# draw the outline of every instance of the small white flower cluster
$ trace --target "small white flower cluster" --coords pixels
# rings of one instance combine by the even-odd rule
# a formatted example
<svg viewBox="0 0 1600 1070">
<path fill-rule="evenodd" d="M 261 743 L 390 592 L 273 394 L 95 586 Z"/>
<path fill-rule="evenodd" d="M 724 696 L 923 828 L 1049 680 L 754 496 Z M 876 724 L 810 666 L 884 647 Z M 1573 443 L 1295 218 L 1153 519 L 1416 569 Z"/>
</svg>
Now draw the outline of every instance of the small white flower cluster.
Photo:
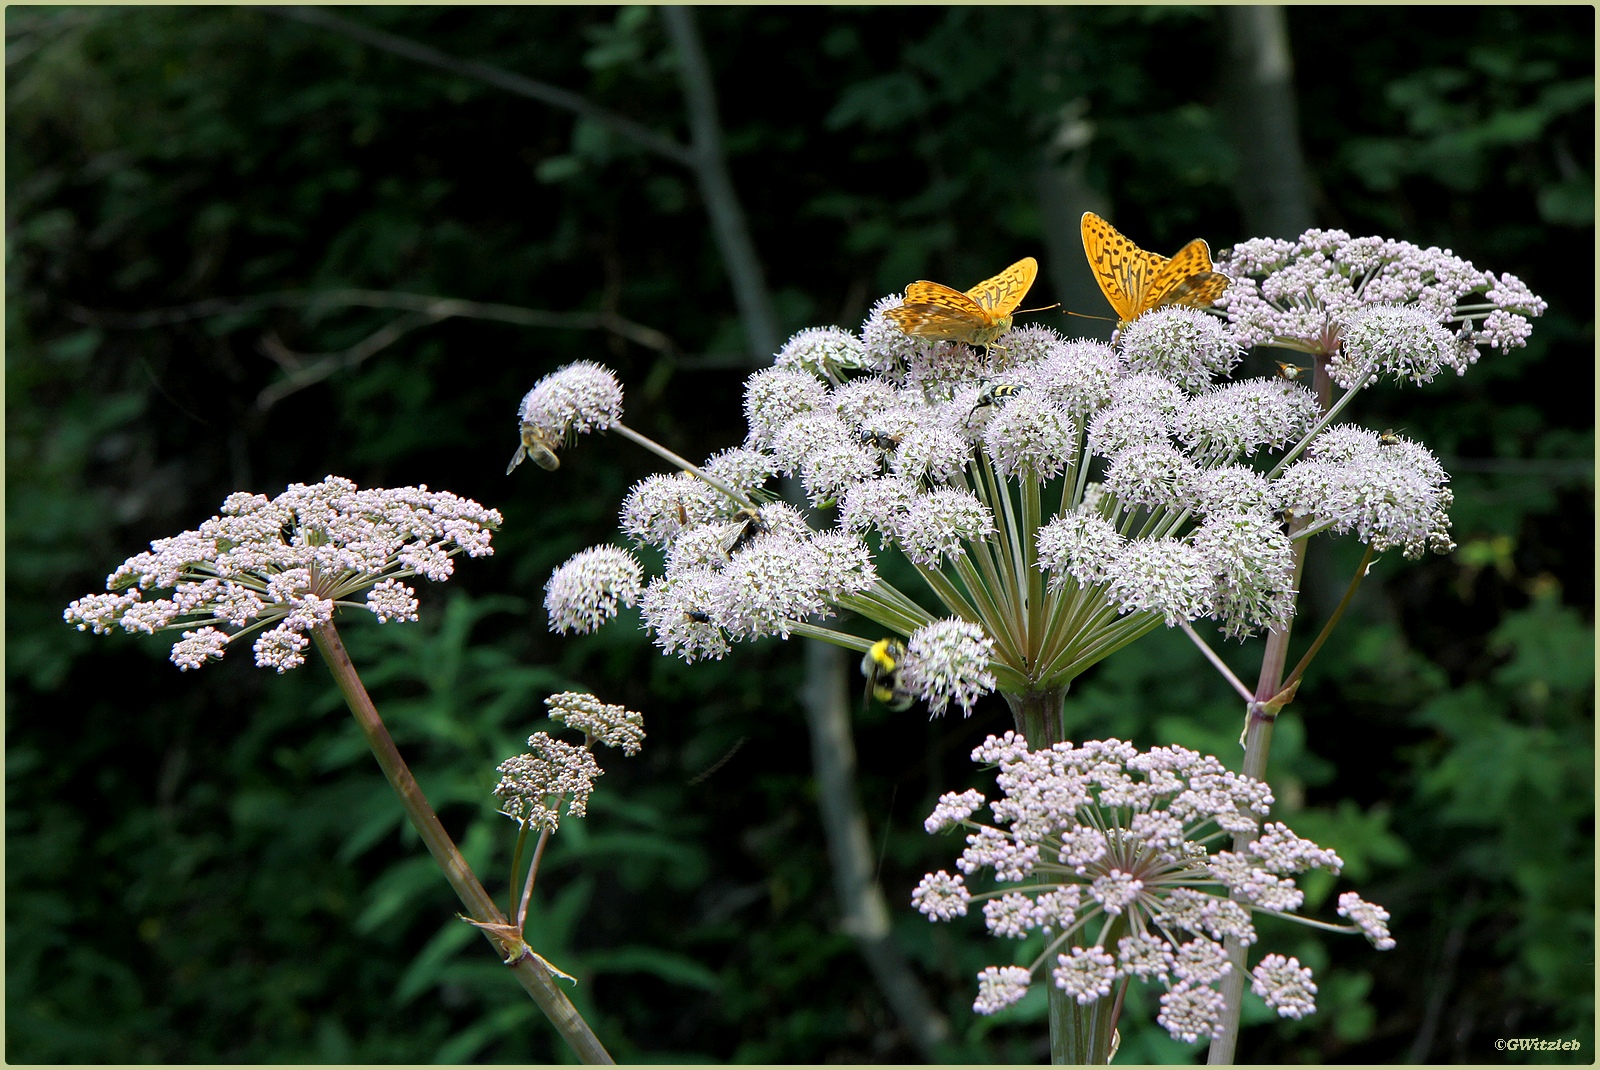
<svg viewBox="0 0 1600 1070">
<path fill-rule="evenodd" d="M 972 819 L 985 800 L 978 790 L 945 794 L 925 824 L 930 833 L 959 825 L 970 830 L 954 876 L 943 870 L 926 875 L 912 896 L 913 905 L 932 920 L 949 921 L 981 901 L 988 929 L 998 937 L 1019 939 L 1041 930 L 1053 938 L 1032 966 L 987 967 L 980 975 L 975 1011 L 989 1015 L 1022 999 L 1036 973 L 1048 963 L 1053 983 L 1084 1005 L 1107 996 L 1122 977 L 1164 985 L 1158 1022 L 1176 1038 L 1189 1042 L 1218 1033 L 1224 1003 L 1216 985 L 1231 969 L 1222 940 L 1231 935 L 1248 947 L 1257 941 L 1252 912 L 1286 916 L 1301 908 L 1304 897 L 1292 877 L 1313 868 L 1338 873 L 1343 864 L 1336 854 L 1297 836 L 1280 822 L 1263 823 L 1273 800 L 1267 785 L 1227 770 L 1216 758 L 1172 745 L 1144 752 L 1116 739 L 1030 751 L 1021 737 L 1009 731 L 1002 737 L 989 736 L 971 755 L 975 762 L 997 765 L 1001 796 L 991 807 L 998 828 Z M 1297 960 L 1267 954 L 1252 972 L 1253 987 L 1281 1016 L 1299 1018 L 1314 1011 L 1315 983 Z M 1382 909 L 1346 892 L 1338 908 L 1382 950 L 1393 946 Z M 991 867 L 997 881 L 1024 888 L 973 894 L 962 877 Z M 1212 842 L 1234 833 L 1255 834 L 1243 852 L 1214 848 Z M 1111 947 L 1102 943 L 1111 930 L 1122 934 Z"/>
<path fill-rule="evenodd" d="M 900 686 L 913 695 L 927 702 L 931 717 L 943 714 L 952 700 L 961 706 L 965 715 L 970 715 L 976 699 L 996 688 L 996 678 L 986 669 L 994 653 L 994 642 L 974 623 L 953 618 L 934 622 L 916 630 L 909 639 L 899 677 Z"/>
<path fill-rule="evenodd" d="M 1279 501 L 1298 515 L 1311 517 L 1307 532 L 1329 528 L 1340 533 L 1354 530 L 1358 538 L 1378 552 L 1399 546 L 1406 557 L 1416 559 L 1428 550 L 1443 554 L 1453 551 L 1448 510 L 1453 500 L 1448 474 L 1429 449 L 1398 434 L 1379 435 L 1358 427 L 1338 426 L 1323 433 L 1308 447 L 1304 459 L 1292 463 L 1277 482 Z"/>
<path fill-rule="evenodd" d="M 566 803 L 568 816 L 583 817 L 596 777 L 603 773 L 588 748 L 554 739 L 542 731 L 528 738 L 529 752 L 507 759 L 496 768 L 502 776 L 492 793 L 502 801 L 500 811 L 527 828 L 553 832 L 559 827 L 561 804 Z"/>
<path fill-rule="evenodd" d="M 583 732 L 592 739 L 611 747 L 619 748 L 628 756 L 634 756 L 641 750 L 645 735 L 642 715 L 619 705 L 602 703 L 593 694 L 563 691 L 544 700 L 551 719 Z"/>
<path fill-rule="evenodd" d="M 1529 320 L 1545 312 L 1547 305 L 1514 276 L 1485 273 L 1449 251 L 1375 237 L 1354 238 L 1344 231 L 1312 229 L 1295 240 L 1255 239 L 1238 244 L 1215 265 L 1233 281 L 1215 305 L 1226 311 L 1236 338 L 1245 345 L 1275 345 L 1337 358 L 1329 369 L 1341 386 L 1352 387 L 1362 369 L 1418 383 L 1428 382 L 1445 367 L 1461 374 L 1479 359 L 1481 344 L 1503 351 L 1524 344 L 1532 329 Z"/>
<path fill-rule="evenodd" d="M 228 496 L 219 513 L 192 531 L 152 542 L 150 551 L 132 557 L 106 579 L 108 593 L 75 600 L 63 615 L 67 622 L 99 634 L 118 626 L 131 633 L 184 629 L 170 656 L 181 669 L 198 668 L 246 635 L 259 632 L 254 647 L 257 664 L 282 672 L 303 664 L 308 631 L 331 620 L 336 607 L 361 607 L 382 621 L 416 619 L 418 605 L 413 589 L 399 581 L 417 575 L 439 582 L 452 575 L 454 554 L 491 555 L 490 537 L 503 521 L 500 513 L 449 493 L 429 491 L 426 486 L 361 490 L 351 481 L 330 475 L 317 485 L 294 484 L 275 498 L 241 492 Z M 171 597 L 145 601 L 145 591 L 171 588 Z"/>
<path fill-rule="evenodd" d="M 500 810 L 524 828 L 553 832 L 558 829 L 563 802 L 568 816 L 583 817 L 596 780 L 603 772 L 591 753 L 595 742 L 618 748 L 631 757 L 640 751 L 645 735 L 642 715 L 618 705 L 607 704 L 588 693 L 562 692 L 544 700 L 551 719 L 586 734 L 585 744 L 577 745 L 558 740 L 543 731 L 528 737 L 529 752 L 507 759 L 496 768 L 501 777 L 492 793 L 501 800 Z"/>
</svg>

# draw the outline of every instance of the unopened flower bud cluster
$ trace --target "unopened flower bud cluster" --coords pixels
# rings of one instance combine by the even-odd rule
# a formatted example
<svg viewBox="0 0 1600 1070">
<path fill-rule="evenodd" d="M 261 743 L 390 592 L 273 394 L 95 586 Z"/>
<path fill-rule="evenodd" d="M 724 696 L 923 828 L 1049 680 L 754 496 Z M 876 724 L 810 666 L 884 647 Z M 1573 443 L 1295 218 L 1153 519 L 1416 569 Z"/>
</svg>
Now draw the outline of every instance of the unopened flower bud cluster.
<svg viewBox="0 0 1600 1070">
<path fill-rule="evenodd" d="M 1124 978 L 1163 985 L 1158 1021 L 1175 1038 L 1189 1042 L 1218 1034 L 1224 1001 L 1217 984 L 1232 969 L 1222 940 L 1230 935 L 1248 947 L 1258 942 L 1253 913 L 1293 917 L 1305 900 L 1293 876 L 1315 868 L 1338 874 L 1343 864 L 1336 854 L 1297 836 L 1281 823 L 1266 821 L 1273 798 L 1264 783 L 1228 771 L 1216 758 L 1175 746 L 1141 750 L 1116 739 L 1030 751 L 1019 735 L 989 736 L 971 755 L 975 762 L 997 766 L 1001 796 L 990 807 L 995 824 L 985 824 L 974 816 L 987 802 L 982 792 L 946 793 L 924 825 L 931 834 L 956 826 L 970 830 L 953 874 L 943 870 L 925 876 L 911 898 L 916 909 L 937 922 L 963 916 L 978 902 L 992 935 L 1017 940 L 1040 930 L 1051 938 L 1044 952 L 1030 965 L 991 966 L 979 973 L 975 1010 L 988 1015 L 1020 1000 L 1036 976 L 1043 974 L 1082 1005 L 1107 997 Z M 1316 990 L 1310 971 L 1291 958 L 1269 953 L 1252 970 L 1252 986 L 1281 1016 L 1299 1018 L 1314 1011 Z M 1351 892 L 1339 897 L 1339 912 L 1380 949 L 1393 947 L 1385 911 Z M 986 867 L 1003 889 L 973 894 L 965 879 Z M 1256 837 L 1243 852 L 1217 848 L 1235 832 Z"/>
<path fill-rule="evenodd" d="M 586 734 L 585 744 L 575 745 L 554 738 L 546 732 L 536 732 L 527 739 L 530 751 L 510 758 L 498 765 L 500 779 L 492 793 L 501 801 L 500 810 L 524 828 L 552 832 L 558 829 L 563 807 L 567 816 L 583 817 L 596 779 L 603 774 L 591 751 L 595 742 L 621 749 L 628 757 L 638 753 L 645 737 L 642 715 L 618 705 L 604 703 L 589 693 L 563 692 L 545 699 L 550 718 Z"/>
<path fill-rule="evenodd" d="M 75 600 L 63 615 L 68 623 L 102 634 L 117 626 L 129 632 L 183 631 L 170 656 L 181 670 L 197 668 L 252 633 L 257 664 L 282 672 L 304 663 L 309 630 L 330 621 L 337 607 L 360 607 L 383 621 L 416 619 L 418 605 L 413 589 L 401 581 L 414 575 L 441 582 L 452 574 L 454 554 L 491 555 L 490 536 L 503 522 L 500 513 L 449 493 L 430 491 L 425 486 L 361 490 L 352 481 L 331 475 L 317 485 L 294 484 L 275 498 L 241 492 L 228 496 L 219 513 L 192 531 L 152 542 L 150 551 L 132 557 L 107 578 L 107 593 Z M 170 588 L 171 596 L 146 600 L 146 592 Z"/>
</svg>

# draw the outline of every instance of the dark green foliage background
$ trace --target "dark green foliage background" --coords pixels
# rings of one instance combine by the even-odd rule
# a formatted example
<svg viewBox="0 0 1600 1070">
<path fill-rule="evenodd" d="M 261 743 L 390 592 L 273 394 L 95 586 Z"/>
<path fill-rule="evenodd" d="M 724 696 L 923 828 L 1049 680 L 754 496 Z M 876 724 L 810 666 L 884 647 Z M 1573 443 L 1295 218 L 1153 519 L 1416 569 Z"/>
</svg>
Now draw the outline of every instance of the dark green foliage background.
<svg viewBox="0 0 1600 1070">
<path fill-rule="evenodd" d="M 766 641 L 694 667 L 659 657 L 628 619 L 583 639 L 549 635 L 539 597 L 549 570 L 579 548 L 612 538 L 619 499 L 653 463 L 617 439 L 586 439 L 555 471 L 504 475 L 520 395 L 561 362 L 602 359 L 628 384 L 628 422 L 696 459 L 740 439 L 740 329 L 691 176 L 589 123 L 259 9 L 9 7 L 7 13 L 7 963 L 5 1056 L 16 1061 L 545 1061 L 571 1058 L 473 931 L 408 827 L 319 664 L 276 678 L 242 655 L 180 675 L 159 640 L 83 636 L 61 624 L 61 609 L 148 541 L 198 524 L 234 489 L 270 493 L 335 472 L 368 486 L 427 483 L 504 510 L 496 554 L 426 592 L 421 624 L 344 627 L 353 656 L 436 806 L 493 893 L 502 898 L 512 829 L 489 802 L 494 767 L 540 725 L 544 695 L 575 686 L 646 712 L 650 740 L 638 759 L 611 754 L 587 819 L 564 824 L 542 873 L 529 941 L 581 982 L 570 994 L 618 1059 L 637 1061 L 906 1061 L 916 1058 L 837 919 L 809 767 L 795 647 Z M 1288 8 L 1317 223 L 1447 247 L 1489 269 L 1516 273 L 1552 304 L 1527 347 L 1421 389 L 1380 388 L 1354 417 L 1429 442 L 1455 475 L 1457 554 L 1418 563 L 1383 558 L 1278 728 L 1271 777 L 1287 821 L 1346 857 L 1346 877 L 1308 886 L 1320 915 L 1350 886 L 1391 909 L 1398 948 L 1269 927 L 1262 941 L 1317 968 L 1321 1010 L 1303 1023 L 1277 1023 L 1254 1001 L 1240 1048 L 1246 1061 L 1499 1061 L 1495 1037 L 1573 1038 L 1593 1060 L 1593 8 Z M 1210 58 L 1224 54 L 1218 11 L 1200 8 L 702 8 L 696 13 L 717 82 L 732 168 L 786 329 L 858 322 L 873 299 L 923 275 L 962 284 L 1042 247 L 1033 167 L 1075 101 L 1095 123 L 1087 170 L 1123 230 L 1158 251 L 1202 233 L 1216 248 L 1244 238 Z M 906 905 L 921 872 L 950 865 L 960 844 L 920 830 L 936 794 L 982 783 L 965 754 L 1009 718 L 997 699 L 966 720 L 869 711 L 857 723 L 861 784 L 901 945 L 954 1027 L 948 1061 L 1040 1061 L 1043 1000 L 988 1021 L 970 1013 L 975 971 L 1014 952 L 984 936 L 980 918 L 931 927 Z M 674 63 L 658 15 L 646 8 L 343 8 L 348 17 L 576 91 L 667 134 L 687 137 Z M 521 329 L 460 318 L 414 332 L 372 359 L 257 412 L 255 396 L 279 377 L 260 340 L 320 353 L 355 344 L 392 313 L 281 309 L 124 330 L 107 317 L 211 298 L 339 286 L 428 293 L 556 311 L 613 310 L 673 338 L 669 356 L 590 331 Z M 1240 707 L 1181 637 L 1161 631 L 1085 676 L 1070 700 L 1080 736 L 1184 743 L 1236 760 Z M 1306 577 L 1302 645 L 1336 602 L 1359 555 L 1350 545 L 1317 544 Z M 1151 1025 L 1153 1000 L 1130 1001 L 1122 1061 L 1195 1059 Z M 1243 675 L 1260 652 L 1250 643 L 1227 654 Z"/>
</svg>

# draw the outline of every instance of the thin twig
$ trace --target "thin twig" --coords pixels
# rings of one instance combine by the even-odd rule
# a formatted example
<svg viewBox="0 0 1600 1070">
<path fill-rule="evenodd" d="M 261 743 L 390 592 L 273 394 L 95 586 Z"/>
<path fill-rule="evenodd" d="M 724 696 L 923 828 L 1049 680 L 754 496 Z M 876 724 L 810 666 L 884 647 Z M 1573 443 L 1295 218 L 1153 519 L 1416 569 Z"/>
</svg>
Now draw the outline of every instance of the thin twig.
<svg viewBox="0 0 1600 1070">
<path fill-rule="evenodd" d="M 616 433 L 668 461 L 694 477 L 698 478 L 744 506 L 753 508 L 754 504 L 749 497 L 718 478 L 707 473 L 686 459 L 617 421 L 605 430 Z"/>
<path fill-rule="evenodd" d="M 264 335 L 257 347 L 285 371 L 285 377 L 260 390 L 255 403 L 258 411 L 265 412 L 284 399 L 339 372 L 353 368 L 392 345 L 413 330 L 438 322 L 437 317 L 418 312 L 398 317 L 355 344 L 341 351 L 319 354 L 299 354 L 290 350 L 272 334 Z"/>
<path fill-rule="evenodd" d="M 566 89 L 517 74 L 487 63 L 455 57 L 426 45 L 340 17 L 321 8 L 266 6 L 261 10 L 337 32 L 360 42 L 457 75 L 481 81 L 512 93 L 563 109 L 600 124 L 650 150 L 686 167 L 695 166 L 690 151 L 675 141 Z"/>
<path fill-rule="evenodd" d="M 458 317 L 505 323 L 518 326 L 564 329 L 603 329 L 649 349 L 676 354 L 677 346 L 665 333 L 610 312 L 555 312 L 518 306 L 407 292 L 361 289 L 277 291 L 245 297 L 222 297 L 137 313 L 123 313 L 69 306 L 66 314 L 81 323 L 125 329 L 143 329 L 230 314 L 245 314 L 280 307 L 302 307 L 312 310 L 342 307 L 367 307 L 423 313 L 439 320 Z"/>
</svg>

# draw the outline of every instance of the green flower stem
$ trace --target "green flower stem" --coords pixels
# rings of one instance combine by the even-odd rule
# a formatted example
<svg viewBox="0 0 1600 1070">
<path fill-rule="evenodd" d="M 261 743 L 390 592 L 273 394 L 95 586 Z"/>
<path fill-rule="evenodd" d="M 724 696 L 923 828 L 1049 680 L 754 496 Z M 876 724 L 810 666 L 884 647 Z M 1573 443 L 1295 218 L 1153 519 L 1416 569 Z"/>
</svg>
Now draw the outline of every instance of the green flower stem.
<svg viewBox="0 0 1600 1070">
<path fill-rule="evenodd" d="M 1254 700 L 1247 704 L 1246 724 L 1242 739 L 1245 751 L 1241 771 L 1243 775 L 1266 782 L 1266 768 L 1276 713 L 1268 710 L 1265 704 L 1280 694 L 1293 622 L 1283 628 L 1269 631 Z M 1246 973 L 1245 947 L 1231 934 L 1224 941 L 1232 968 L 1222 979 L 1220 989 L 1225 1001 L 1222 1017 L 1222 1031 L 1210 1044 L 1207 1060 L 1210 1065 L 1231 1065 L 1235 1058 Z M 1293 590 L 1299 590 L 1306 546 L 1305 542 L 1294 542 Z M 1243 852 L 1256 836 L 1252 833 L 1243 832 L 1233 835 L 1233 849 Z"/>
<path fill-rule="evenodd" d="M 483 925 L 498 926 L 506 933 L 511 929 L 443 827 L 406 764 L 365 689 L 331 621 L 312 629 L 312 635 L 387 779 L 399 797 L 411 821 L 467 911 L 469 918 Z M 522 953 L 510 967 L 514 975 L 581 1060 L 589 1065 L 615 1063 L 588 1025 L 535 956 Z M 503 960 L 526 947 L 520 940 L 485 929 L 484 933 Z"/>
<path fill-rule="evenodd" d="M 1159 614 L 1135 612 L 1119 618 L 1104 627 L 1098 626 L 1107 609 L 1114 617 L 1115 607 L 1104 607 L 1091 623 L 1081 629 L 1080 641 L 1065 649 L 1039 676 L 1044 680 L 1052 680 L 1059 676 L 1074 678 L 1093 665 L 1152 631 L 1163 622 Z"/>
<path fill-rule="evenodd" d="M 1006 611 L 1010 608 L 996 601 L 997 590 L 982 581 L 966 555 L 951 555 L 951 563 L 979 605 L 979 621 L 994 640 L 1003 660 L 1022 670 L 1022 654 L 1014 626 L 1015 615 Z M 943 575 L 936 569 L 929 569 L 931 573 Z"/>
<path fill-rule="evenodd" d="M 1037 566 L 1036 536 L 1042 522 L 1042 485 L 1030 472 L 1024 471 L 1020 479 L 1022 544 L 1020 548 L 1022 559 L 1019 580 L 1025 591 L 1027 622 L 1027 650 L 1030 660 L 1030 667 L 1036 667 L 1045 637 L 1044 625 L 1047 615 L 1047 608 L 1043 574 Z"/>
<path fill-rule="evenodd" d="M 1350 603 L 1358 587 L 1367 574 L 1371 563 L 1375 555 L 1373 548 L 1369 544 L 1342 599 L 1312 644 L 1284 681 L 1283 688 L 1289 688 L 1297 685 L 1307 667 L 1330 635 L 1332 630 Z"/>
<path fill-rule="evenodd" d="M 746 507 L 754 508 L 754 504 L 748 497 L 725 482 L 705 472 L 687 460 L 635 431 L 618 421 L 610 425 L 607 430 L 616 433 L 666 460 L 673 465 L 705 482 L 735 501 Z"/>
<path fill-rule="evenodd" d="M 541 832 L 533 855 L 515 915 L 515 923 L 517 931 L 521 932 L 525 926 L 526 918 L 540 863 L 551 833 L 549 828 L 543 828 Z"/>
<path fill-rule="evenodd" d="M 1078 613 L 1084 594 L 1074 581 L 1069 579 L 1060 586 L 1048 586 L 1046 596 L 1049 603 L 1048 614 L 1040 633 L 1040 644 L 1035 656 L 1034 671 L 1041 680 L 1047 678 L 1042 674 L 1043 667 L 1054 661 L 1074 637 L 1074 633 L 1068 630 L 1064 621 L 1069 620 Z"/>
<path fill-rule="evenodd" d="M 987 623 L 989 617 L 981 612 L 972 600 L 969 600 L 939 568 L 924 566 L 912 561 L 913 566 L 938 598 L 950 609 L 964 619 Z M 982 586 L 978 585 L 977 590 L 982 591 Z"/>
<path fill-rule="evenodd" d="M 977 581 L 976 574 L 969 575 L 973 565 L 983 574 L 982 591 L 973 590 L 974 597 L 984 598 L 994 609 L 993 619 L 984 621 L 990 634 L 1000 641 L 998 624 L 1005 620 L 1015 620 L 1015 596 L 1010 584 L 1006 581 L 1009 571 L 999 567 L 997 556 L 1000 550 L 997 544 L 1005 538 L 1002 513 L 996 508 L 991 488 L 986 478 L 987 468 L 978 464 L 977 469 L 980 478 L 973 480 L 970 488 L 996 519 L 997 530 L 995 535 L 969 544 L 970 562 L 964 561 L 964 557 L 956 557 L 953 562 L 971 589 Z M 1016 633 L 1013 628 L 1008 633 L 1015 638 Z M 1014 641 L 1010 645 L 1016 648 L 1020 645 Z"/>
<path fill-rule="evenodd" d="M 1020 616 L 1025 600 L 1023 589 L 1026 582 L 1023 543 L 1015 507 L 1008 482 L 999 476 L 986 464 L 983 469 L 984 480 L 990 485 L 992 495 L 1001 502 L 1004 525 L 1000 532 L 1003 548 L 1010 559 L 1009 568 L 1001 570 L 1007 585 L 1007 592 L 1014 608 Z"/>
<path fill-rule="evenodd" d="M 861 637 L 801 621 L 788 621 L 788 629 L 793 634 L 815 639 L 843 648 L 864 653 L 871 648 L 876 640 Z"/>
<path fill-rule="evenodd" d="M 1367 385 L 1373 373 L 1373 366 L 1368 366 L 1355 381 L 1357 385 L 1343 394 L 1337 402 L 1328 407 L 1324 399 L 1325 415 L 1292 449 L 1288 451 L 1268 473 L 1265 478 L 1270 481 L 1276 478 L 1354 399 Z M 1325 359 L 1319 355 L 1314 379 L 1319 400 L 1323 399 L 1332 386 L 1326 371 L 1327 364 Z"/>
<path fill-rule="evenodd" d="M 881 582 L 874 589 L 855 594 L 842 594 L 836 600 L 838 607 L 852 611 L 883 626 L 892 628 L 906 635 L 934 619 L 932 615 Z"/>
<path fill-rule="evenodd" d="M 1248 703 L 1253 699 L 1252 693 L 1212 649 L 1186 620 L 1179 624 L 1185 633 L 1213 666 Z"/>
</svg>

